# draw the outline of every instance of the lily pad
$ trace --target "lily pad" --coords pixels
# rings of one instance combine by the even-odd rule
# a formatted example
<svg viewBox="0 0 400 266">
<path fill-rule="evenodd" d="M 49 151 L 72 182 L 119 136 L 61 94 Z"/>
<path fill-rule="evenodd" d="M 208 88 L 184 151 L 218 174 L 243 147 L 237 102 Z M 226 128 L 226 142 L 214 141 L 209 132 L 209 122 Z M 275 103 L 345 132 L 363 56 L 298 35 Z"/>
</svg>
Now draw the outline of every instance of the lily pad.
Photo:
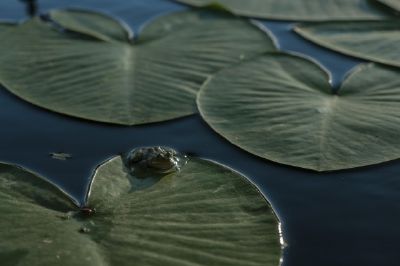
<svg viewBox="0 0 400 266">
<path fill-rule="evenodd" d="M 176 1 L 198 7 L 213 3 L 225 6 L 233 12 L 240 15 L 259 18 L 283 20 L 306 21 L 350 20 L 378 20 L 383 19 L 386 15 L 375 6 L 367 0 L 283 0 L 201 0 L 176 0 Z"/>
<path fill-rule="evenodd" d="M 258 190 L 241 175 L 213 162 L 193 158 L 178 172 L 162 175 L 159 180 L 147 188 L 139 188 L 134 185 L 137 178 L 128 173 L 121 157 L 116 157 L 104 163 L 97 169 L 85 207 L 80 209 L 74 206 L 65 195 L 52 185 L 33 174 L 9 165 L 0 164 L 0 209 L 2 216 L 0 223 L 0 256 L 3 266 L 17 262 L 21 265 L 90 265 L 103 266 L 132 265 L 133 260 L 137 265 L 157 266 L 162 265 L 242 265 L 279 266 L 281 247 L 279 241 L 278 222 L 273 212 Z"/>
<path fill-rule="evenodd" d="M 36 17 L 10 29 L 0 32 L 0 49 L 8 53 L 0 53 L 0 82 L 11 92 L 27 101 L 50 110 L 71 116 L 104 122 L 126 125 L 132 125 L 163 121 L 189 115 L 196 112 L 195 99 L 198 89 L 208 76 L 222 68 L 254 55 L 276 49 L 273 41 L 267 33 L 254 24 L 225 12 L 202 9 L 177 13 L 159 18 L 145 27 L 138 38 L 134 40 L 130 39 L 131 34 L 127 27 L 104 15 L 87 11 L 72 10 L 54 11 L 50 13 L 54 23 L 48 22 Z"/>
<path fill-rule="evenodd" d="M 393 21 L 371 22 L 329 22 L 301 24 L 295 28 L 296 32 L 305 38 L 327 48 L 352 56 L 381 63 L 400 67 L 400 20 L 391 20 Z"/>
<path fill-rule="evenodd" d="M 400 145 L 398 138 L 400 126 L 400 71 L 396 68 L 387 67 L 372 63 L 359 66 L 347 77 L 338 91 L 334 91 L 329 83 L 330 77 L 319 65 L 305 58 L 288 54 L 270 53 L 252 61 L 244 62 L 237 66 L 223 70 L 207 81 L 198 95 L 198 104 L 201 115 L 213 129 L 234 144 L 249 152 L 269 160 L 298 167 L 322 171 L 345 169 L 375 164 L 400 158 Z"/>
</svg>

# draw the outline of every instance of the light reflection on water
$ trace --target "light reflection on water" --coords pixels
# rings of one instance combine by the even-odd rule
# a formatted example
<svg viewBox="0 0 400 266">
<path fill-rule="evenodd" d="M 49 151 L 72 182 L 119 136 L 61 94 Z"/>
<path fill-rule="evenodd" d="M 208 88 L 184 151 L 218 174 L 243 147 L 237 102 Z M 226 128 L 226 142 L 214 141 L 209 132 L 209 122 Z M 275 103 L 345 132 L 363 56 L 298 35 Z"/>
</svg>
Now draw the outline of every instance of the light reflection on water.
<svg viewBox="0 0 400 266">
<path fill-rule="evenodd" d="M 162 123 L 133 127 L 123 127 L 90 122 L 54 114 L 24 102 L 0 88 L 0 160 L 19 164 L 42 174 L 66 190 L 76 198 L 83 200 L 91 173 L 98 164 L 112 156 L 139 146 L 169 146 L 181 151 L 217 161 L 245 174 L 257 184 L 273 205 L 281 220 L 286 241 L 289 245 L 284 254 L 284 266 L 355 266 L 398 265 L 399 258 L 397 245 L 400 238 L 400 194 L 399 161 L 353 170 L 321 174 L 280 165 L 257 158 L 233 146 L 211 130 L 197 115 Z M 141 24 L 156 15 L 182 9 L 180 5 L 161 0 L 105 0 L 47 0 L 38 2 L 41 11 L 56 7 L 70 6 L 91 8 L 115 15 L 124 20 L 137 32 Z M 282 49 L 298 52 L 312 56 L 332 72 L 333 84 L 336 89 L 346 73 L 360 62 L 308 43 L 290 31 L 291 23 L 269 21 L 264 23 L 276 36 Z M 0 19 L 23 19 L 27 17 L 24 3 L 14 0 L 1 0 L 0 5 Z M 71 159 L 65 161 L 55 160 L 48 155 L 52 152 L 64 152 L 72 155 Z"/>
</svg>

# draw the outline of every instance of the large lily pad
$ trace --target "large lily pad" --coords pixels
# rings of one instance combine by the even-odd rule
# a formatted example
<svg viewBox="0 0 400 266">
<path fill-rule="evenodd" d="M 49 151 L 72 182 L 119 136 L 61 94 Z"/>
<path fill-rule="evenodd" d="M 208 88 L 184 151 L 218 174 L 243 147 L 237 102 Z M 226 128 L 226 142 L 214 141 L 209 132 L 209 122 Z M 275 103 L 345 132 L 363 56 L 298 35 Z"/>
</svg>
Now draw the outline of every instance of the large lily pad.
<svg viewBox="0 0 400 266">
<path fill-rule="evenodd" d="M 369 165 L 400 158 L 400 144 L 398 140 L 400 129 L 400 70 L 375 64 L 361 65 L 344 81 L 338 92 L 334 92 L 329 82 L 330 77 L 320 66 L 306 59 L 292 55 L 273 53 L 222 71 L 205 84 L 198 96 L 198 104 L 201 114 L 211 127 L 234 144 L 254 154 L 273 161 L 294 166 L 321 171 L 343 169 Z"/>
<path fill-rule="evenodd" d="M 305 38 L 318 44 L 330 49 L 349 55 L 373 61 L 400 67 L 400 20 L 392 20 L 394 21 L 371 22 L 334 22 L 318 23 L 302 24 L 295 28 L 296 32 Z"/>
<path fill-rule="evenodd" d="M 195 96 L 200 86 L 209 75 L 224 67 L 256 54 L 275 49 L 272 39 L 258 27 L 246 20 L 240 19 L 226 12 L 219 12 L 202 9 L 177 13 L 159 18 L 145 27 L 136 41 L 130 40 L 131 33 L 127 28 L 113 19 L 101 14 L 76 10 L 54 11 L 49 14 L 58 25 L 44 21 L 37 17 L 5 31 L 0 31 L 0 49 L 8 52 L 0 54 L 0 82 L 13 93 L 29 102 L 56 112 L 92 120 L 127 125 L 131 125 L 162 121 L 192 114 L 196 111 L 195 104 Z"/>
<path fill-rule="evenodd" d="M 176 0 L 176 1 L 195 6 L 203 6 L 212 3 L 216 3 L 225 6 L 237 14 L 246 16 L 270 19 L 304 21 L 316 21 L 339 20 L 381 20 L 385 15 L 367 0 L 245 0 Z"/>
<path fill-rule="evenodd" d="M 242 176 L 222 166 L 208 161 L 192 158 L 179 172 L 164 175 L 158 182 L 147 188 L 139 189 L 135 186 L 134 177 L 126 173 L 122 157 L 115 157 L 101 166 L 96 172 L 88 201 L 90 208 L 79 209 L 69 202 L 68 198 L 53 186 L 32 174 L 8 165 L 0 164 L 0 210 L 2 214 L 0 221 L 0 258 L 3 265 L 24 265 L 39 266 L 58 265 L 62 266 L 81 265 L 109 266 L 130 265 L 150 266 L 169 265 L 243 265 L 278 266 L 281 252 L 277 220 L 268 204 L 257 189 Z"/>
</svg>

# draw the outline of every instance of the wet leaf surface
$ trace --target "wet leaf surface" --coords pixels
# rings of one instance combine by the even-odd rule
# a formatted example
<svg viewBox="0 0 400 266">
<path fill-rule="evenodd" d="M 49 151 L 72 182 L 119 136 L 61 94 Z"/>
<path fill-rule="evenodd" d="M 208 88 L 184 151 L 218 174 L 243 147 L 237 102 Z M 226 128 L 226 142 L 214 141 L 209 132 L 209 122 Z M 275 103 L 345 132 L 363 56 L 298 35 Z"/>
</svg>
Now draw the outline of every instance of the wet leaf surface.
<svg viewBox="0 0 400 266">
<path fill-rule="evenodd" d="M 379 22 L 334 22 L 316 23 L 302 24 L 295 28 L 295 31 L 303 37 L 324 47 L 352 56 L 381 63 L 400 67 L 400 20 L 391 20 Z"/>
<path fill-rule="evenodd" d="M 11 92 L 29 102 L 53 111 L 81 118 L 104 122 L 126 125 L 133 125 L 168 120 L 196 113 L 195 96 L 200 86 L 209 75 L 224 67 L 257 54 L 275 49 L 272 39 L 258 27 L 246 20 L 241 19 L 227 13 L 200 9 L 202 10 L 181 12 L 159 18 L 146 26 L 135 41 L 129 39 L 130 34 L 126 27 L 107 16 L 93 12 L 73 10 L 65 11 L 54 11 L 50 13 L 55 23 L 49 23 L 36 17 L 10 29 L 10 25 L 0 26 L 0 49 L 9 52 L 0 54 L 0 82 Z"/>
<path fill-rule="evenodd" d="M 283 0 L 218 0 L 214 1 L 208 0 L 177 0 L 175 1 L 195 6 L 203 6 L 210 3 L 217 3 L 227 8 L 240 15 L 269 19 L 287 20 L 310 21 L 345 20 L 378 20 L 383 19 L 386 15 L 375 6 L 366 0 Z"/>
<path fill-rule="evenodd" d="M 212 128 L 234 144 L 251 153 L 276 162 L 319 171 L 337 170 L 375 164 L 400 158 L 400 144 L 397 139 L 400 128 L 400 108 L 398 104 L 400 100 L 400 73 L 398 69 L 375 64 L 360 65 L 345 80 L 337 93 L 331 87 L 328 74 L 316 63 L 300 57 L 286 54 L 270 53 L 252 61 L 245 62 L 237 66 L 223 70 L 206 83 L 199 94 L 198 103 L 201 115 Z"/>
<path fill-rule="evenodd" d="M 213 162 L 193 158 L 179 171 L 164 175 L 150 186 L 145 188 L 134 187 L 136 177 L 129 174 L 121 157 L 116 157 L 102 164 L 96 171 L 86 206 L 79 209 L 72 204 L 67 197 L 52 185 L 33 174 L 9 165 L 0 164 L 0 210 L 3 214 L 0 224 L 0 257 L 4 264 L 18 262 L 22 265 L 131 265 L 133 260 L 138 265 L 262 265 L 278 266 L 281 253 L 277 219 L 269 205 L 257 189 L 241 175 Z"/>
</svg>

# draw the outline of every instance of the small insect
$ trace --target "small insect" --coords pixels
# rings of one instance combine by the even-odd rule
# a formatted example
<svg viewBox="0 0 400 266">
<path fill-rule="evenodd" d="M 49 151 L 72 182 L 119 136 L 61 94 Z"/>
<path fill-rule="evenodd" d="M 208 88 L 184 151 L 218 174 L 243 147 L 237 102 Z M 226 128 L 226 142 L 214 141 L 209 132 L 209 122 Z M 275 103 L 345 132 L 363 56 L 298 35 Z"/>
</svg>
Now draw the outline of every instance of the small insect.
<svg viewBox="0 0 400 266">
<path fill-rule="evenodd" d="M 83 207 L 80 209 L 80 213 L 86 216 L 90 216 L 96 213 L 96 209 L 94 208 L 87 207 Z"/>
<path fill-rule="evenodd" d="M 67 153 L 62 153 L 53 152 L 49 153 L 50 157 L 54 158 L 52 159 L 60 160 L 64 161 L 69 159 L 72 158 L 72 155 Z"/>
<path fill-rule="evenodd" d="M 139 148 L 132 151 L 128 154 L 126 158 L 126 162 L 127 166 L 131 173 L 138 174 L 166 174 L 174 172 L 179 171 L 181 167 L 185 165 L 187 161 L 187 156 L 180 154 L 175 150 L 170 148 L 157 146 L 158 147 L 149 147 Z"/>
</svg>

